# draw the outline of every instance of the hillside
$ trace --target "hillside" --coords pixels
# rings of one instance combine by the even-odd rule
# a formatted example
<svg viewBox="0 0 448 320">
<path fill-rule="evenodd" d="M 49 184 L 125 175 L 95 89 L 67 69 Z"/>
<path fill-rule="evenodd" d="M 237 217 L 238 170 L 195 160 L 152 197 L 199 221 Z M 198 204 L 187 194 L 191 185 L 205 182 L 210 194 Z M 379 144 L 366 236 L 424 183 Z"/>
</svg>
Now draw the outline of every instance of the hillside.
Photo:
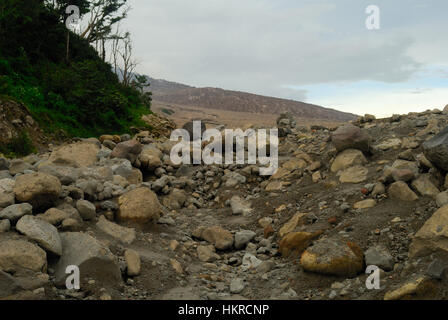
<svg viewBox="0 0 448 320">
<path fill-rule="evenodd" d="M 297 101 L 264 96 L 244 92 L 227 90 L 216 88 L 197 88 L 177 83 L 149 78 L 151 85 L 150 87 L 153 94 L 153 101 L 166 104 L 173 104 L 179 106 L 204 108 L 235 112 L 241 112 L 253 114 L 269 114 L 278 115 L 282 113 L 289 112 L 299 118 L 314 119 L 341 122 L 349 121 L 356 119 L 355 115 L 315 105 Z"/>
<path fill-rule="evenodd" d="M 68 31 L 64 23 L 65 15 L 58 10 L 58 6 L 64 7 L 64 1 L 56 1 L 51 4 L 36 0 L 25 1 L 3 0 L 0 5 L 0 89 L 0 99 L 20 105 L 19 111 L 25 108 L 32 118 L 38 122 L 40 128 L 47 134 L 54 134 L 60 137 L 84 137 L 97 136 L 105 132 L 118 134 L 128 132 L 133 127 L 146 127 L 141 119 L 142 115 L 150 113 L 150 105 L 136 88 L 122 84 L 111 69 L 111 65 L 103 60 L 88 40 Z M 1 149 L 12 149 L 4 145 L 0 145 Z"/>
</svg>

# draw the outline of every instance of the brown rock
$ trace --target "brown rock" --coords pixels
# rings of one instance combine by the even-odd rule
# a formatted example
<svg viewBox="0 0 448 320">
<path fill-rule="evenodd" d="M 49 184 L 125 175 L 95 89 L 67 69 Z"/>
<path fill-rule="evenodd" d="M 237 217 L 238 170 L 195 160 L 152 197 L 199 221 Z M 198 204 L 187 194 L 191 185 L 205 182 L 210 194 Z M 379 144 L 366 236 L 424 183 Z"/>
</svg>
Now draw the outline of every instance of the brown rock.
<svg viewBox="0 0 448 320">
<path fill-rule="evenodd" d="M 232 234 L 228 231 L 218 226 L 213 226 L 215 227 L 210 227 L 203 229 L 198 238 L 203 239 L 214 245 L 216 249 L 221 250 L 226 250 L 232 247 L 234 242 L 234 238 Z"/>
<path fill-rule="evenodd" d="M 433 184 L 431 180 L 431 176 L 428 174 L 423 174 L 413 181 L 411 185 L 420 195 L 424 196 L 428 196 L 434 198 L 440 193 L 439 189 Z"/>
<path fill-rule="evenodd" d="M 370 147 L 370 138 L 368 134 L 363 130 L 351 124 L 347 124 L 340 127 L 335 131 L 331 134 L 331 139 L 336 148 L 339 152 L 350 148 L 368 152 Z"/>
<path fill-rule="evenodd" d="M 279 233 L 280 238 L 282 238 L 289 233 L 294 231 L 297 226 L 304 223 L 304 220 L 307 215 L 306 213 L 296 213 L 291 219 L 280 228 Z"/>
<path fill-rule="evenodd" d="M 311 247 L 304 251 L 301 257 L 300 262 L 305 271 L 313 272 L 332 275 L 352 277 L 363 271 L 363 251 L 355 244 L 350 242 L 346 243 L 326 238 L 318 241 Z"/>
<path fill-rule="evenodd" d="M 40 248 L 36 245 L 26 241 L 20 240 L 8 240 L 0 242 L 0 270 L 10 273 L 13 273 L 24 270 L 29 270 L 37 272 L 45 272 L 47 265 L 47 257 L 45 251 Z"/>
<path fill-rule="evenodd" d="M 119 143 L 118 143 L 112 152 L 110 156 L 112 158 L 122 158 L 127 159 L 133 163 L 134 163 L 137 158 L 142 151 L 142 146 L 140 142 L 136 140 L 131 140 Z"/>
<path fill-rule="evenodd" d="M 14 188 L 14 192 L 18 201 L 30 203 L 34 209 L 42 209 L 49 208 L 59 196 L 62 190 L 61 182 L 54 176 L 44 173 L 40 173 L 35 173 L 22 175 L 17 178 Z"/>
<path fill-rule="evenodd" d="M 434 252 L 440 253 L 448 258 L 448 206 L 444 206 L 437 210 L 425 223 L 415 235 L 409 249 L 409 256 L 410 258 L 426 256 Z"/>
<path fill-rule="evenodd" d="M 141 269 L 141 262 L 139 254 L 134 250 L 131 249 L 127 249 L 124 254 L 125 259 L 127 267 L 127 275 L 132 277 L 140 275 Z"/>
<path fill-rule="evenodd" d="M 321 232 L 314 233 L 306 232 L 292 232 L 283 237 L 279 243 L 279 251 L 283 257 L 290 257 L 297 258 L 309 245 L 313 239 L 319 236 Z"/>
<path fill-rule="evenodd" d="M 151 221 L 157 222 L 162 211 L 162 208 L 155 193 L 149 189 L 144 187 L 142 187 L 133 190 L 119 197 L 118 201 L 119 209 L 117 214 L 117 218 L 122 221 L 126 221 L 143 223 Z"/>
<path fill-rule="evenodd" d="M 353 166 L 341 172 L 339 179 L 341 183 L 359 183 L 365 181 L 367 178 L 368 173 L 368 169 L 364 167 L 360 166 Z"/>
<path fill-rule="evenodd" d="M 418 197 L 409 187 L 406 183 L 402 181 L 400 181 L 393 183 L 388 189 L 388 194 L 391 199 L 395 199 L 405 201 L 414 201 L 418 199 Z"/>
<path fill-rule="evenodd" d="M 368 162 L 367 161 L 367 160 L 361 151 L 354 149 L 347 149 L 338 154 L 331 167 L 331 171 L 335 173 L 341 170 L 344 170 L 350 167 L 357 165 L 362 165 Z"/>
<path fill-rule="evenodd" d="M 87 140 L 85 141 L 79 142 L 61 147 L 52 152 L 47 164 L 51 164 L 67 166 L 76 167 L 90 166 L 94 164 L 97 160 L 97 154 L 100 149 L 99 145 L 91 141 Z"/>
</svg>

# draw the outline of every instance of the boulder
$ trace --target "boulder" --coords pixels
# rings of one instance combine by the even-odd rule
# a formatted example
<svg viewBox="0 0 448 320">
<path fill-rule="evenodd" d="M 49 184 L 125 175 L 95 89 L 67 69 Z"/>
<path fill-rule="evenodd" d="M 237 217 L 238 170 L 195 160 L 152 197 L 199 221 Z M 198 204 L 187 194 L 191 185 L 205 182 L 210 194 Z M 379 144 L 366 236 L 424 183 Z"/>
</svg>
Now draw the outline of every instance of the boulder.
<svg viewBox="0 0 448 320">
<path fill-rule="evenodd" d="M 64 220 L 70 218 L 70 214 L 65 211 L 56 208 L 52 208 L 47 210 L 44 214 L 37 215 L 38 218 L 43 220 L 55 226 L 60 224 Z"/>
<path fill-rule="evenodd" d="M 418 197 L 409 187 L 406 183 L 402 181 L 398 181 L 390 185 L 387 191 L 390 198 L 393 199 L 405 201 L 414 201 L 418 199 Z"/>
<path fill-rule="evenodd" d="M 205 246 L 201 245 L 197 247 L 197 254 L 200 261 L 205 262 L 213 262 L 219 259 L 219 255 L 215 253 L 215 247 L 212 245 Z"/>
<path fill-rule="evenodd" d="M 423 143 L 423 150 L 424 154 L 429 161 L 434 165 L 443 170 L 448 171 L 448 126 L 445 128 L 432 138 L 428 140 Z"/>
<path fill-rule="evenodd" d="M 0 211 L 0 219 L 7 219 L 14 223 L 18 220 L 25 215 L 29 215 L 32 214 L 33 207 L 30 204 L 26 203 L 21 203 L 23 204 L 18 204 L 12 205 Z"/>
<path fill-rule="evenodd" d="M 129 192 L 119 197 L 118 202 L 119 208 L 117 214 L 117 216 L 120 221 L 127 221 L 141 223 L 145 223 L 150 221 L 157 222 L 162 212 L 162 208 L 155 193 L 146 187 L 140 187 Z"/>
<path fill-rule="evenodd" d="M 444 206 L 448 204 L 448 193 L 447 191 L 439 193 L 436 197 L 436 202 L 439 208 Z"/>
<path fill-rule="evenodd" d="M 384 141 L 379 144 L 374 146 L 373 149 L 381 151 L 386 151 L 390 149 L 399 149 L 402 143 L 401 139 L 395 138 L 391 138 Z"/>
<path fill-rule="evenodd" d="M 61 182 L 54 176 L 44 173 L 40 173 L 25 174 L 18 177 L 13 190 L 18 201 L 30 203 L 34 209 L 47 209 L 57 200 L 62 190 Z"/>
<path fill-rule="evenodd" d="M 230 200 L 230 204 L 232 212 L 235 215 L 241 214 L 245 216 L 249 215 L 252 211 L 250 202 L 245 200 L 238 196 L 234 195 Z"/>
<path fill-rule="evenodd" d="M 55 273 L 55 281 L 58 286 L 64 286 L 67 277 L 66 268 L 71 265 L 78 266 L 80 270 L 81 282 L 81 288 L 90 279 L 94 279 L 99 286 L 118 286 L 122 281 L 121 276 L 121 272 L 116 259 L 109 249 L 94 238 L 88 234 L 77 232 L 60 233 L 62 242 L 63 254 L 54 267 Z"/>
<path fill-rule="evenodd" d="M 331 140 L 336 148 L 338 152 L 348 149 L 357 149 L 366 152 L 368 152 L 370 148 L 370 138 L 367 132 L 351 124 L 340 126 L 340 127 L 331 134 Z"/>
<path fill-rule="evenodd" d="M 148 170 L 151 171 L 155 170 L 157 168 L 162 166 L 162 152 L 158 149 L 152 146 L 144 146 L 143 150 L 139 156 L 139 159 L 143 168 Z"/>
<path fill-rule="evenodd" d="M 367 160 L 361 151 L 354 149 L 346 149 L 337 155 L 337 156 L 332 164 L 331 169 L 331 171 L 335 173 L 341 170 L 343 170 L 356 165 L 362 165 L 368 162 L 367 161 Z"/>
<path fill-rule="evenodd" d="M 78 211 L 83 220 L 93 220 L 96 216 L 96 209 L 94 204 L 86 200 L 78 200 L 76 203 L 76 208 Z"/>
<path fill-rule="evenodd" d="M 221 250 L 226 250 L 232 248 L 234 241 L 234 237 L 229 231 L 222 228 L 218 226 L 208 227 L 209 228 L 201 227 L 194 231 L 193 235 L 198 238 L 202 239 L 214 245 L 216 249 Z"/>
<path fill-rule="evenodd" d="M 177 210 L 182 208 L 184 205 L 187 199 L 187 195 L 186 195 L 185 191 L 175 188 L 173 188 L 168 196 L 164 197 L 162 201 L 163 205 L 168 208 Z"/>
<path fill-rule="evenodd" d="M 367 178 L 368 173 L 368 169 L 362 166 L 357 165 L 352 167 L 351 167 L 341 172 L 339 179 L 340 183 L 359 183 L 365 181 Z"/>
<path fill-rule="evenodd" d="M 30 239 L 35 241 L 44 249 L 49 252 L 58 256 L 62 255 L 62 246 L 60 237 L 58 231 L 54 226 L 43 220 L 33 216 L 25 215 L 17 222 L 16 229 L 21 233 L 25 235 Z"/>
<path fill-rule="evenodd" d="M 428 298 L 428 295 L 431 296 L 435 293 L 436 286 L 434 281 L 424 276 L 419 277 L 408 281 L 403 284 L 396 289 L 388 291 L 384 296 L 384 300 L 406 300 L 415 299 L 419 300 L 424 298 Z"/>
<path fill-rule="evenodd" d="M 135 162 L 142 151 L 142 146 L 140 142 L 136 140 L 130 140 L 124 142 L 118 143 L 110 155 L 111 158 L 123 158 L 128 160 L 132 163 L 134 163 Z"/>
<path fill-rule="evenodd" d="M 58 178 L 60 181 L 62 185 L 69 185 L 77 181 L 79 177 L 80 172 L 78 168 L 68 167 L 69 166 L 49 165 L 44 165 L 39 167 L 39 172 L 41 172 L 49 174 Z"/>
<path fill-rule="evenodd" d="M 27 170 L 32 170 L 33 168 L 34 167 L 30 164 L 20 159 L 13 159 L 10 164 L 9 173 L 14 176 L 17 174 L 22 174 Z"/>
<path fill-rule="evenodd" d="M 5 219 L 6 220 L 0 220 L 0 233 L 3 233 L 9 231 L 11 227 L 11 224 L 9 220 Z"/>
<path fill-rule="evenodd" d="M 47 164 L 53 164 L 63 166 L 76 167 L 86 167 L 95 164 L 97 158 L 97 154 L 100 150 L 100 146 L 98 141 L 88 140 L 83 141 L 61 147 L 52 152 L 48 160 Z"/>
<path fill-rule="evenodd" d="M 234 244 L 236 249 L 243 249 L 251 240 L 255 238 L 256 234 L 255 232 L 248 230 L 242 230 L 235 233 L 235 242 Z"/>
<path fill-rule="evenodd" d="M 411 185 L 420 195 L 424 196 L 428 196 L 434 198 L 440 193 L 440 190 L 435 186 L 431 180 L 431 176 L 428 174 L 423 174 L 413 181 Z"/>
<path fill-rule="evenodd" d="M 313 246 L 305 250 L 301 256 L 300 263 L 304 270 L 307 271 L 331 275 L 352 277 L 363 271 L 363 251 L 356 244 L 349 242 L 344 242 L 326 238 L 316 242 Z"/>
<path fill-rule="evenodd" d="M 437 210 L 425 223 L 415 235 L 410 246 L 409 253 L 410 258 L 427 256 L 428 255 L 435 252 L 440 254 L 446 258 L 448 258 L 448 205 Z"/>
<path fill-rule="evenodd" d="M 0 179 L 0 193 L 12 193 L 15 184 L 15 180 L 8 178 L 3 178 L 5 179 Z"/>
<path fill-rule="evenodd" d="M 36 245 L 23 240 L 8 240 L 0 242 L 0 270 L 10 273 L 15 273 L 21 271 L 29 270 L 37 272 L 45 272 L 47 267 L 47 257 L 45 251 L 40 248 Z"/>
<path fill-rule="evenodd" d="M 5 208 L 15 204 L 15 195 L 12 193 L 0 193 L 0 208 Z"/>
</svg>

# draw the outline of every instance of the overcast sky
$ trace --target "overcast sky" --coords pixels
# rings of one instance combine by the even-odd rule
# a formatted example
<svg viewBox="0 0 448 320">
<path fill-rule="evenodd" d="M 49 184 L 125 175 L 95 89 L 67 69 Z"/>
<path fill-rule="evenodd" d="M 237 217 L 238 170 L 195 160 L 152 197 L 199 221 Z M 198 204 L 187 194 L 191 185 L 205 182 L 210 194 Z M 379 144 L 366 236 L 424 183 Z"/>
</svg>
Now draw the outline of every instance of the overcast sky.
<svg viewBox="0 0 448 320">
<path fill-rule="evenodd" d="M 217 87 L 303 101 L 358 114 L 372 113 L 379 117 L 443 107 L 448 104 L 448 0 L 368 0 L 130 0 L 132 9 L 126 22 L 122 23 L 122 28 L 131 31 L 135 54 L 140 63 L 137 72 L 157 78 L 183 83 L 198 87 Z M 366 7 L 373 4 L 380 8 L 380 30 L 368 30 L 364 24 L 367 18 Z"/>
</svg>

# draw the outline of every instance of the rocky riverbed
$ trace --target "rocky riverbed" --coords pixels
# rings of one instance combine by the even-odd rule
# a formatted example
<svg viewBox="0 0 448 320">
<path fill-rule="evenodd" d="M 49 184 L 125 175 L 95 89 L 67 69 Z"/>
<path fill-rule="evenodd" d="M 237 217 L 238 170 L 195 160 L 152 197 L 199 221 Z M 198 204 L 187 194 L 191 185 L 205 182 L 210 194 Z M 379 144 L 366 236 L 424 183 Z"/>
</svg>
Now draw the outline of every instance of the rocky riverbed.
<svg viewBox="0 0 448 320">
<path fill-rule="evenodd" d="M 173 165 L 169 155 L 174 143 L 165 135 L 154 136 L 149 132 L 140 132 L 132 136 L 105 135 L 98 138 L 82 139 L 19 159 L 0 158 L 0 297 L 4 299 L 355 299 L 446 299 L 448 292 L 446 272 L 448 265 L 448 128 L 448 112 L 437 110 L 378 119 L 368 115 L 334 130 L 318 126 L 310 128 L 297 126 L 291 118 L 283 116 L 278 119 L 280 138 L 279 153 L 280 167 L 273 176 L 261 176 L 258 165 Z M 66 289 L 66 268 L 71 265 L 80 267 L 81 284 L 79 290 Z M 366 268 L 370 264 L 380 268 L 380 289 L 366 289 Z"/>
</svg>

